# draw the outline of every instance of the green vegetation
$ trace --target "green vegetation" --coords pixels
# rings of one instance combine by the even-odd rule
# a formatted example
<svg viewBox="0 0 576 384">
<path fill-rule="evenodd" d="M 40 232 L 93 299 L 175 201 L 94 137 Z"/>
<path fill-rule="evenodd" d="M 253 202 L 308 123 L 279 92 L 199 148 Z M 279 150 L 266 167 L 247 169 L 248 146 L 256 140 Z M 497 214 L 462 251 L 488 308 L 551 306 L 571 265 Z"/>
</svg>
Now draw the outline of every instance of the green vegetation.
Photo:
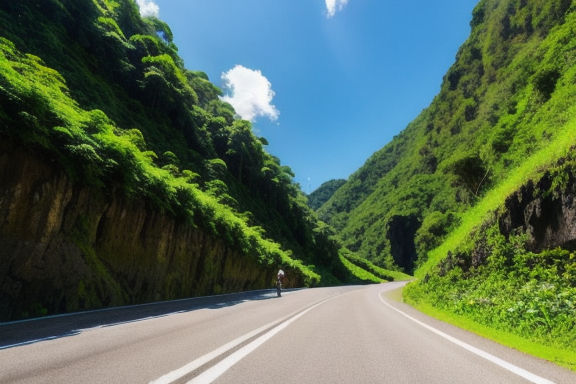
<svg viewBox="0 0 576 384">
<path fill-rule="evenodd" d="M 494 212 L 503 207 L 506 198 L 530 182 L 536 181 L 550 171 L 558 168 L 558 161 L 566 163 L 566 159 L 574 156 L 576 124 L 576 120 L 566 125 L 558 134 L 558 137 L 547 147 L 536 153 L 515 169 L 510 172 L 510 176 L 485 195 L 487 196 L 463 215 L 461 225 L 452 231 L 442 244 L 437 248 L 428 253 L 428 259 L 416 272 L 416 277 L 422 277 L 436 265 L 452 250 L 456 249 L 468 240 L 468 235 L 477 229 L 484 226 L 486 221 L 493 220 Z M 561 167 L 563 173 L 556 171 L 555 176 L 558 180 L 569 175 L 572 170 Z"/>
<path fill-rule="evenodd" d="M 506 237 L 499 228 L 498 213 L 504 204 L 504 200 L 514 190 L 527 183 L 527 178 L 534 182 L 542 178 L 554 181 L 547 190 L 539 191 L 543 195 L 558 200 L 569 182 L 566 176 L 573 180 L 576 173 L 575 126 L 570 124 L 564 135 L 560 136 L 547 148 L 534 155 L 498 188 L 494 189 L 487 197 L 466 215 L 464 222 L 442 245 L 431 253 L 431 258 L 417 273 L 423 280 L 418 284 L 410 285 L 405 292 L 406 299 L 418 307 L 430 305 L 445 312 L 463 316 L 479 324 L 553 348 L 562 349 L 568 353 L 576 354 L 576 257 L 574 252 L 559 247 L 536 252 L 530 251 L 528 234 L 520 232 L 513 233 Z M 575 361 L 556 357 L 552 359 L 576 371 Z"/>
<path fill-rule="evenodd" d="M 384 269 L 375 265 L 369 261 L 354 254 L 347 250 L 343 249 L 341 253 L 341 258 L 346 259 L 346 264 L 350 265 L 351 263 L 357 269 L 359 268 L 363 271 L 377 278 L 379 280 L 376 282 L 387 281 L 403 281 L 412 279 L 413 277 L 408 275 L 401 272 L 389 270 Z M 354 274 L 354 269 L 350 268 L 353 272 Z M 374 281 L 376 280 L 368 279 Z"/>
<path fill-rule="evenodd" d="M 79 1 L 43 0 L 20 2 L 1 2 L 0 8 L 0 139 L 20 146 L 63 169 L 74 183 L 103 191 L 119 190 L 129 199 L 143 199 L 148 206 L 220 239 L 244 256 L 256 258 L 263 268 L 271 269 L 282 266 L 299 277 L 298 281 L 309 286 L 365 281 L 353 274 L 339 256 L 340 246 L 330 228 L 320 221 L 307 204 L 307 198 L 296 183 L 291 169 L 266 152 L 267 139 L 254 136 L 250 122 L 236 119 L 233 108 L 218 98 L 223 92 L 210 82 L 204 72 L 187 70 L 178 54 L 169 26 L 155 18 L 142 19 L 133 0 L 85 0 Z M 92 259 L 97 257 L 78 235 L 74 242 Z"/>
<path fill-rule="evenodd" d="M 380 283 L 386 281 L 363 269 L 357 266 L 353 263 L 349 261 L 345 256 L 341 256 L 341 261 L 352 273 L 359 281 L 368 281 L 374 283 Z"/>
<path fill-rule="evenodd" d="M 324 203 L 330 199 L 336 190 L 344 184 L 347 181 L 343 179 L 339 179 L 337 180 L 330 180 L 324 183 L 317 189 L 308 195 L 308 204 L 314 211 L 321 207 Z"/>
<path fill-rule="evenodd" d="M 438 270 L 424 278 L 422 283 L 411 286 L 405 293 L 410 300 L 417 303 L 422 299 L 445 311 L 460 315 L 464 315 L 480 324 L 521 336 L 544 345 L 559 347 L 576 352 L 574 341 L 576 337 L 576 281 L 574 272 L 576 265 L 574 254 L 560 249 L 548 250 L 538 254 L 526 251 L 523 236 L 511 236 L 507 241 L 502 235 L 494 234 L 498 232 L 497 226 L 492 226 L 484 236 L 487 255 L 484 263 L 474 267 L 466 267 L 467 262 L 472 264 L 476 252 L 452 254 L 439 265 Z"/>
<path fill-rule="evenodd" d="M 504 1 L 482 0 L 474 10 L 471 35 L 459 50 L 455 62 L 446 75 L 440 91 L 430 106 L 386 146 L 376 153 L 336 191 L 332 197 L 317 211 L 321 219 L 334 227 L 345 247 L 378 265 L 391 269 L 401 267 L 411 274 L 463 219 L 469 209 L 476 206 L 485 196 L 530 156 L 549 145 L 574 117 L 576 60 L 574 35 L 575 15 L 572 2 L 561 0 L 528 2 L 513 0 Z M 399 247 L 394 232 L 404 232 L 414 243 Z M 418 221 L 416 227 L 407 224 L 414 220 Z"/>
<path fill-rule="evenodd" d="M 419 279 L 404 291 L 406 301 L 433 314 L 490 334 L 499 341 L 526 350 L 575 370 L 576 308 L 574 238 L 561 232 L 568 226 L 576 175 L 575 157 L 576 138 L 576 7 L 573 1 L 481 0 L 473 12 L 470 37 L 459 50 L 454 64 L 445 76 L 440 92 L 429 107 L 390 143 L 371 157 L 317 212 L 324 221 L 334 226 L 344 246 L 379 266 L 414 273 Z"/>
<path fill-rule="evenodd" d="M 455 314 L 438 308 L 426 302 L 415 302 L 408 299 L 408 303 L 423 312 L 438 319 L 455 325 L 459 327 L 497 342 L 501 344 L 520 351 L 555 363 L 569 369 L 575 370 L 574 365 L 574 361 L 576 361 L 576 353 L 568 349 L 564 349 L 558 346 L 548 346 L 541 343 L 530 341 L 524 337 L 513 334 L 490 327 L 471 320 L 468 316 Z"/>
</svg>

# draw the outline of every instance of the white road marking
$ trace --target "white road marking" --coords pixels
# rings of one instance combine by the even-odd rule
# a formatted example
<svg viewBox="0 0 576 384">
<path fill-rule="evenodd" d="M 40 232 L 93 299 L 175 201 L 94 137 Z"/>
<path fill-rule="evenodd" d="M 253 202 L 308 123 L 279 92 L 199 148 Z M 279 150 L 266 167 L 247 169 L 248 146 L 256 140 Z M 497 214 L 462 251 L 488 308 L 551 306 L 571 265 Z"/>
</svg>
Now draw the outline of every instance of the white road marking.
<svg viewBox="0 0 576 384">
<path fill-rule="evenodd" d="M 228 343 L 205 355 L 191 362 L 184 366 L 161 377 L 156 380 L 150 382 L 149 384 L 168 384 L 179 379 L 212 360 L 232 349 L 253 337 L 278 323 L 277 321 L 265 325 L 242 336 Z"/>
<path fill-rule="evenodd" d="M 382 302 L 389 307 L 411 320 L 427 329 L 452 342 L 481 357 L 490 361 L 513 373 L 522 377 L 536 384 L 555 384 L 555 383 L 532 373 L 505 361 L 480 349 L 472 346 L 460 340 L 438 330 L 420 321 L 401 311 L 389 304 L 381 297 L 380 292 L 379 297 Z"/>
<path fill-rule="evenodd" d="M 278 325 L 279 321 L 272 322 L 242 336 L 195 360 L 182 367 L 163 376 L 156 380 L 150 382 L 149 384 L 169 384 L 192 372 L 207 363 L 232 349 L 269 328 L 275 327 L 268 332 L 258 338 L 227 357 L 192 380 L 187 383 L 200 384 L 207 384 L 212 382 L 239 361 L 290 324 L 311 310 L 320 305 L 335 297 L 333 297 L 321 302 L 303 311 Z"/>
<path fill-rule="evenodd" d="M 309 308 L 295 316 L 280 324 L 268 332 L 224 359 L 186 384 L 210 384 L 230 368 L 243 358 L 255 350 L 265 342 L 292 323 L 313 309 L 334 298 L 332 297 L 321 302 Z"/>
</svg>

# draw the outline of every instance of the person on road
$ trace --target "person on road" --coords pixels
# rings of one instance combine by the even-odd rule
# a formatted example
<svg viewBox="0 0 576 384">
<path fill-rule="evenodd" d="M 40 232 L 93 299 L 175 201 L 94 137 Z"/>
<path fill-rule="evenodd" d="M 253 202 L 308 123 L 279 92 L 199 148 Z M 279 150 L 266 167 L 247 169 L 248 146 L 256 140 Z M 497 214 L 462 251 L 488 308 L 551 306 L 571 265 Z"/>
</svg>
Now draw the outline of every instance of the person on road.
<svg viewBox="0 0 576 384">
<path fill-rule="evenodd" d="M 280 269 L 277 274 L 277 283 L 276 281 L 277 295 L 279 297 L 281 297 L 282 281 L 283 280 L 285 276 L 285 272 L 281 269 Z"/>
</svg>

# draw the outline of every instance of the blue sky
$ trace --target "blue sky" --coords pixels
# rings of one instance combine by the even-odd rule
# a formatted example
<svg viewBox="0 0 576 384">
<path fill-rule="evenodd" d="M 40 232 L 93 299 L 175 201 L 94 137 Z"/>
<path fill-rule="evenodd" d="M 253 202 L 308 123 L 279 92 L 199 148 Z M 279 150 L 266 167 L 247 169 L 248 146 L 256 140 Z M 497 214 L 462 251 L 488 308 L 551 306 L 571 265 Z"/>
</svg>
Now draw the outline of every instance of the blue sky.
<svg viewBox="0 0 576 384">
<path fill-rule="evenodd" d="M 226 91 L 227 98 L 242 117 L 253 122 L 254 132 L 268 140 L 267 151 L 292 168 L 304 192 L 309 193 L 330 179 L 346 178 L 364 164 L 371 155 L 389 142 L 425 109 L 439 91 L 443 76 L 454 62 L 457 50 L 470 34 L 471 13 L 478 0 L 137 0 L 142 13 L 156 15 L 170 26 L 186 68 L 206 72 L 213 83 Z"/>
</svg>

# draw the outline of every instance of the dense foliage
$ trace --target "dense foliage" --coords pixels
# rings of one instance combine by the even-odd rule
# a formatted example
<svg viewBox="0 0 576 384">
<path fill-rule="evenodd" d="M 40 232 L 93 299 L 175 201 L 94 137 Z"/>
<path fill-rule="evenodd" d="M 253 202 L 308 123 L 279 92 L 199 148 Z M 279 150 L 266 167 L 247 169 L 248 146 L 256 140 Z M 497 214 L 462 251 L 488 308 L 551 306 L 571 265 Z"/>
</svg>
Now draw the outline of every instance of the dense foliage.
<svg viewBox="0 0 576 384">
<path fill-rule="evenodd" d="M 179 56 L 169 26 L 155 18 L 141 18 L 134 0 L 85 0 L 79 1 L 39 0 L 0 3 L 0 138 L 16 143 L 64 168 L 75 182 L 101 189 L 119 188 L 129 197 L 145 198 L 149 205 L 221 237 L 247 255 L 258 256 L 263 265 L 285 265 L 302 275 L 308 285 L 345 282 L 354 277 L 338 256 L 340 247 L 329 227 L 322 223 L 307 205 L 307 199 L 293 179 L 293 171 L 265 151 L 266 139 L 254 136 L 249 122 L 238 119 L 230 105 L 220 100 L 221 92 L 203 72 L 187 70 Z"/>
<path fill-rule="evenodd" d="M 574 223 L 572 214 L 576 174 L 576 3 L 569 0 L 481 0 L 473 11 L 470 37 L 459 50 L 455 63 L 446 74 L 440 92 L 428 108 L 389 144 L 370 158 L 318 211 L 322 218 L 336 227 L 345 246 L 381 266 L 400 267 L 407 271 L 415 270 L 419 281 L 409 285 L 404 294 L 407 301 L 421 307 L 465 317 L 485 326 L 525 338 L 541 345 L 576 352 L 576 261 L 573 235 L 557 241 L 553 247 L 539 242 L 546 236 L 557 236 L 565 222 Z M 556 361 L 576 371 L 574 361 Z M 513 206 L 523 203 L 515 212 Z"/>
<path fill-rule="evenodd" d="M 428 303 L 447 312 L 468 317 L 481 324 L 519 336 L 544 345 L 576 352 L 574 341 L 576 337 L 576 259 L 572 239 L 557 247 L 543 247 L 535 239 L 535 229 L 547 227 L 541 223 L 531 223 L 535 226 L 528 230 L 520 226 L 508 231 L 502 229 L 507 221 L 506 210 L 501 207 L 494 209 L 494 204 L 487 204 L 481 219 L 470 219 L 475 225 L 474 229 L 465 231 L 466 236 L 451 236 L 442 246 L 431 253 L 432 259 L 418 271 L 422 279 L 418 284 L 413 284 L 404 292 L 408 301 L 417 305 Z M 556 162 L 551 155 L 552 151 L 540 151 L 549 155 L 516 170 L 529 176 L 528 188 L 523 188 L 523 195 L 513 195 L 507 200 L 513 204 L 534 194 L 538 202 L 550 210 L 540 214 L 557 220 L 554 214 L 554 205 L 570 209 L 576 187 L 576 152 L 575 121 L 562 137 L 551 145 L 557 153 L 564 153 Z M 557 361 L 576 371 L 574 361 Z M 534 202 L 526 201 L 527 206 Z M 530 171 L 522 168 L 535 169 Z"/>
<path fill-rule="evenodd" d="M 576 69 L 576 39 L 573 32 L 576 26 L 576 8 L 571 0 L 505 0 L 481 0 L 474 10 L 471 23 L 471 35 L 458 52 L 456 61 L 445 76 L 439 93 L 428 108 L 386 146 L 376 153 L 335 192 L 333 197 L 318 210 L 321 219 L 335 227 L 345 246 L 378 265 L 390 268 L 399 267 L 410 273 L 426 260 L 428 252 L 438 246 L 447 235 L 462 222 L 463 216 L 516 167 L 532 154 L 548 145 L 575 115 L 576 88 L 574 84 Z"/>
<path fill-rule="evenodd" d="M 324 183 L 318 188 L 314 191 L 308 195 L 308 204 L 314 211 L 321 207 L 324 203 L 330 199 L 337 189 L 343 185 L 347 180 L 341 179 L 334 180 L 330 180 Z"/>
<path fill-rule="evenodd" d="M 420 284 L 411 286 L 407 293 L 410 301 L 417 303 L 421 301 L 432 302 L 436 307 L 455 314 L 464 315 L 481 324 L 521 336 L 552 347 L 563 348 L 576 352 L 574 341 L 576 337 L 576 255 L 572 252 L 558 248 L 537 253 L 527 251 L 525 247 L 525 237 L 517 235 L 506 238 L 499 233 L 497 225 L 488 227 L 483 239 L 478 239 L 485 247 L 488 255 L 484 264 L 471 267 L 465 265 L 473 260 L 472 251 L 451 254 Z"/>
</svg>

